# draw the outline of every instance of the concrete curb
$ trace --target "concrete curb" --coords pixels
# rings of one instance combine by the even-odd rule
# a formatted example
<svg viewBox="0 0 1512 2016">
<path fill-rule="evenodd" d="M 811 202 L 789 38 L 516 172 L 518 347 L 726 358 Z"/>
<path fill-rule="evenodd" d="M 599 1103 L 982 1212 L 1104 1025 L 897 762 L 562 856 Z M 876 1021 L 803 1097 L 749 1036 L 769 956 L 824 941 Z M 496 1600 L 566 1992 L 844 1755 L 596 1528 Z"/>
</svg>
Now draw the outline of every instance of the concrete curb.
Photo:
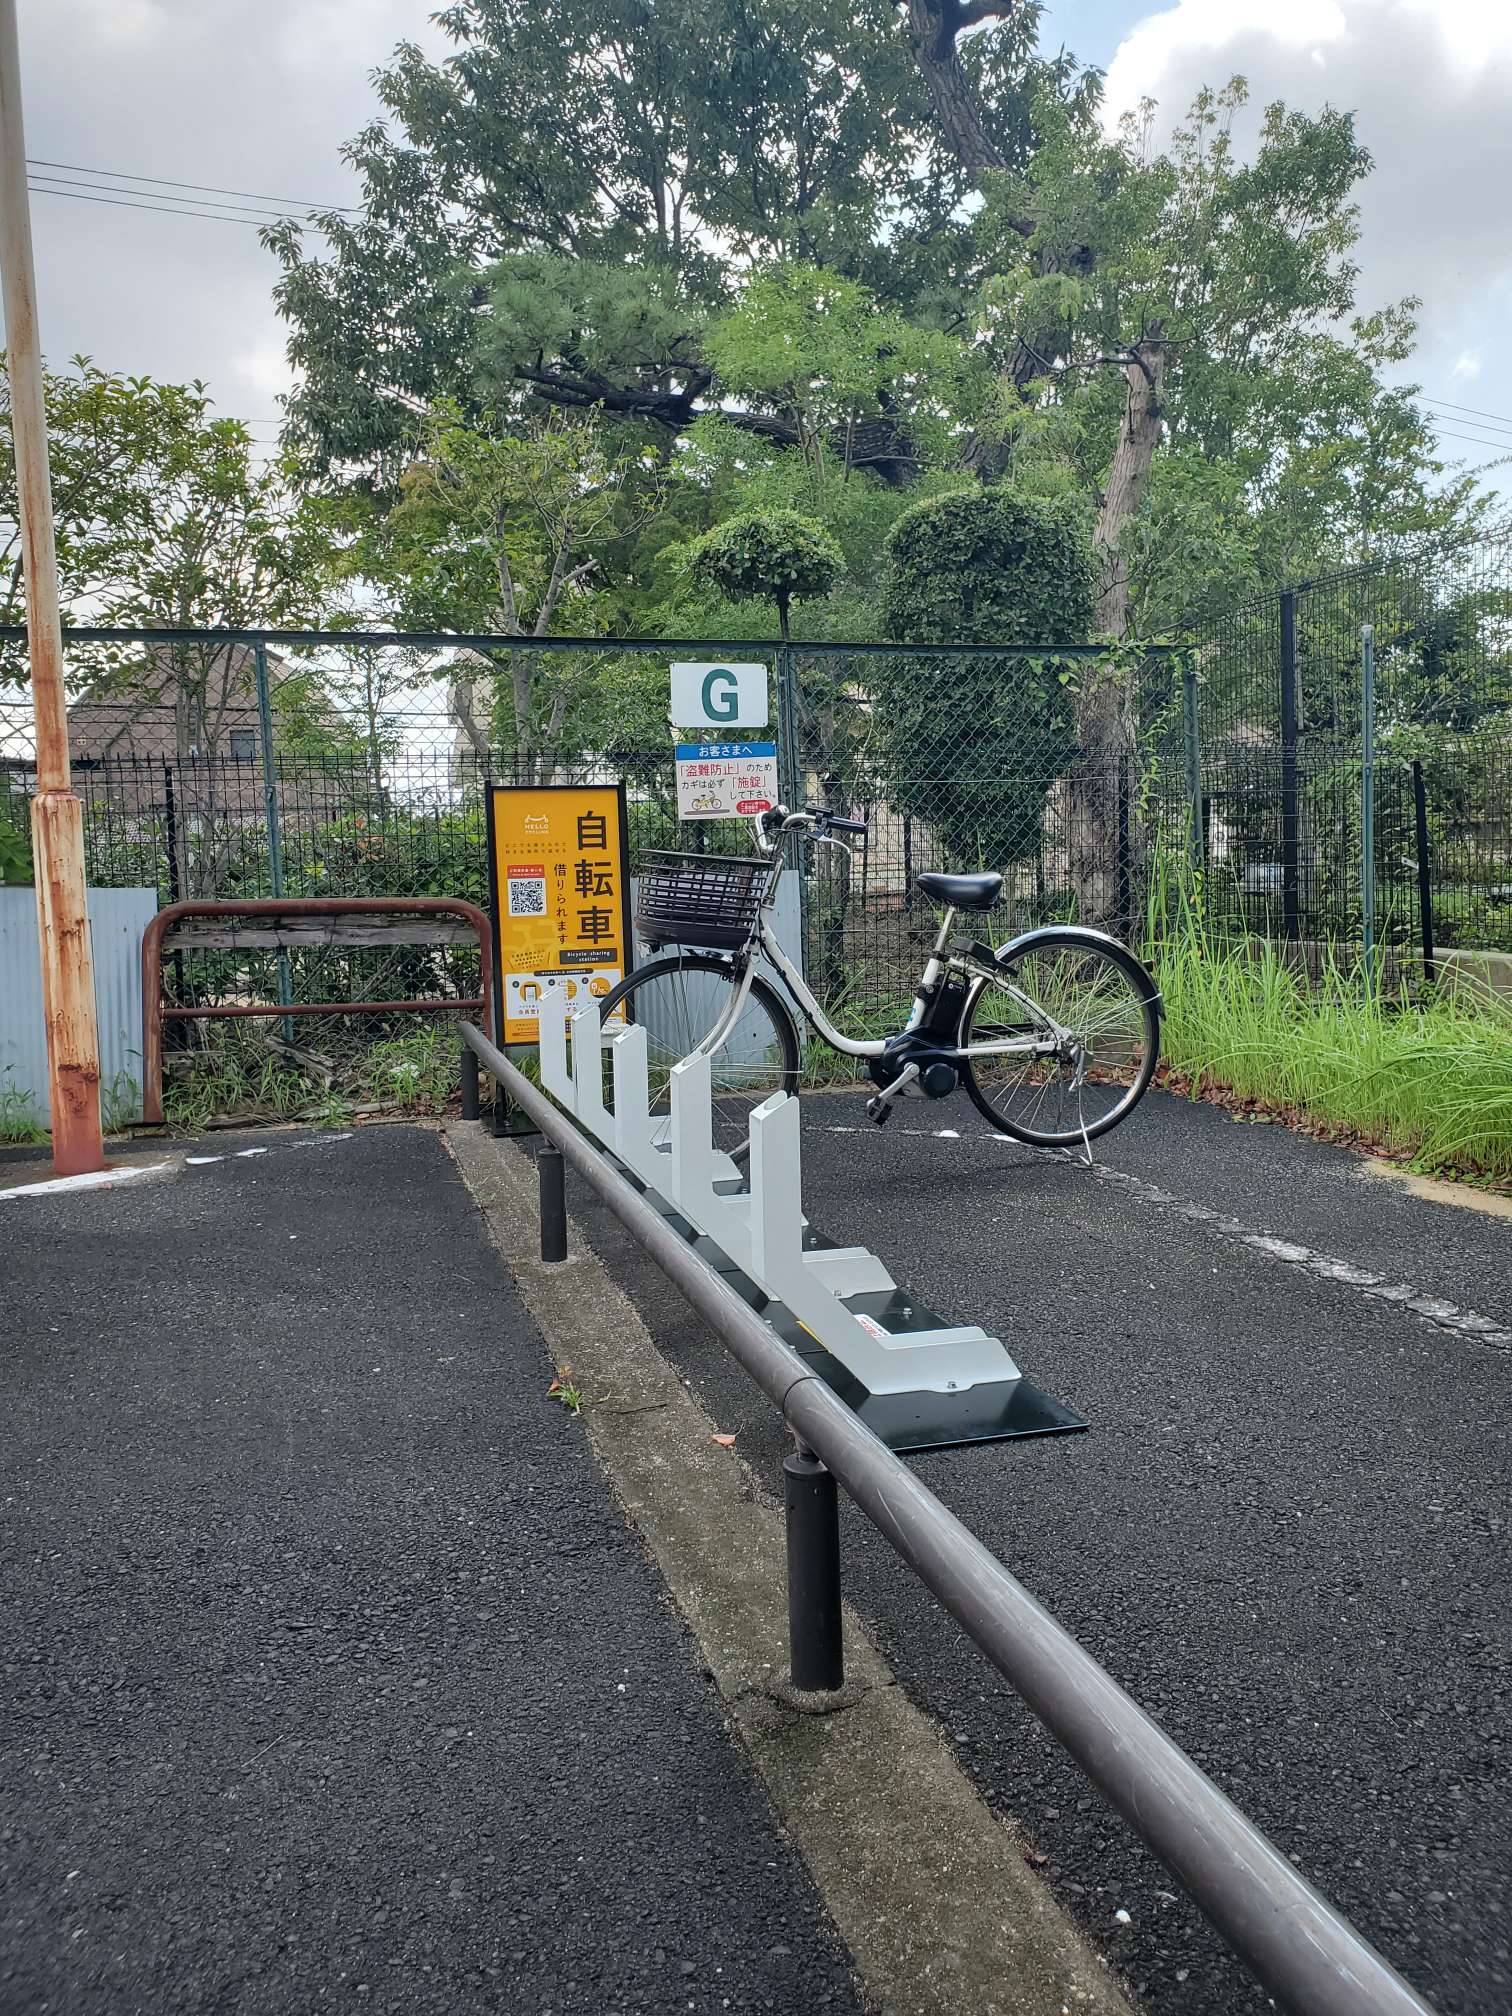
<svg viewBox="0 0 1512 2016">
<path fill-rule="evenodd" d="M 570 1260 L 552 1267 L 538 1261 L 534 1168 L 519 1149 L 458 1121 L 444 1136 L 557 1363 L 584 1395 L 583 1417 L 596 1454 L 695 1636 L 736 1727 L 851 1954 L 869 2001 L 887 2016 L 1131 2016 L 1132 2005 L 1024 1860 L 1023 1844 L 977 1795 L 933 1721 L 910 1700 L 853 1614 L 846 1612 L 847 1702 L 833 1712 L 815 1715 L 793 1702 L 781 1663 L 786 1641 L 785 1538 L 781 1511 L 763 1500 L 744 1461 L 712 1440 L 716 1427 L 679 1379 L 577 1225 L 570 1225 Z"/>
</svg>

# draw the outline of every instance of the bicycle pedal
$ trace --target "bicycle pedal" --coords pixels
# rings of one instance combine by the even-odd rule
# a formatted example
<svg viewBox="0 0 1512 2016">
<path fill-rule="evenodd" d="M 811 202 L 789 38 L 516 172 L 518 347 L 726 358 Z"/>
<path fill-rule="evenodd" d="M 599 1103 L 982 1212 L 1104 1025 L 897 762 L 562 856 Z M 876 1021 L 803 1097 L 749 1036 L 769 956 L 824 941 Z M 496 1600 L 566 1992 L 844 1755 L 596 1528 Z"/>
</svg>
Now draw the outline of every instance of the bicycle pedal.
<svg viewBox="0 0 1512 2016">
<path fill-rule="evenodd" d="M 885 1125 L 892 1115 L 892 1104 L 879 1098 L 872 1098 L 866 1103 L 866 1115 L 879 1127 Z"/>
</svg>

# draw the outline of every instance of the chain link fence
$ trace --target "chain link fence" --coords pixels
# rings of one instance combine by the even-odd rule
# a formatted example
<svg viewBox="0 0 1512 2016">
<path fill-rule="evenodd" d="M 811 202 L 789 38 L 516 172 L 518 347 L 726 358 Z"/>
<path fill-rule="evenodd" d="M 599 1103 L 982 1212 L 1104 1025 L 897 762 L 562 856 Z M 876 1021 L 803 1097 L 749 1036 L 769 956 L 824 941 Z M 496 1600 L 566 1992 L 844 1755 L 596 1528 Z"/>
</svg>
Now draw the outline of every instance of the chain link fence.
<svg viewBox="0 0 1512 2016">
<path fill-rule="evenodd" d="M 824 850 L 806 865 L 803 907 L 805 967 L 820 996 L 837 1009 L 883 1017 L 909 998 L 932 930 L 915 878 L 929 869 L 1004 871 L 1004 901 L 980 929 L 1000 939 L 1035 922 L 1085 916 L 1129 937 L 1139 934 L 1151 848 L 1181 813 L 1153 783 L 1133 714 L 1116 761 L 1091 764 L 1077 750 L 1077 694 L 1102 668 L 1098 652 L 661 642 L 556 649 L 499 637 L 464 663 L 441 641 L 341 646 L 340 677 L 310 671 L 332 656 L 329 641 L 311 636 L 223 648 L 214 685 L 176 675 L 166 647 L 145 633 L 139 640 L 161 669 L 135 675 L 137 697 L 121 698 L 119 670 L 81 692 L 71 711 L 71 736 L 92 882 L 156 886 L 161 901 L 270 895 L 453 895 L 488 904 L 483 794 L 488 781 L 625 781 L 632 866 L 654 848 L 748 852 L 744 821 L 678 824 L 665 666 L 676 655 L 763 657 L 773 669 L 772 718 L 787 708 L 783 793 L 866 817 L 869 829 L 851 861 Z M 18 807 L 29 789 L 30 746 L 24 713 L 0 706 L 0 774 Z M 547 732 L 522 749 L 511 672 L 521 656 L 544 665 L 542 707 Z M 624 693 L 626 705 L 604 708 L 598 744 L 573 748 L 563 734 L 585 690 Z M 1162 706 L 1174 689 L 1166 659 L 1156 657 Z M 265 704 L 258 708 L 258 656 L 264 666 Z"/>
<path fill-rule="evenodd" d="M 748 852 L 745 822 L 678 823 L 666 675 L 672 658 L 764 660 L 772 669 L 772 721 L 780 723 L 784 793 L 867 819 L 852 859 L 821 849 L 808 865 L 802 896 L 803 964 L 818 996 L 848 1026 L 897 1026 L 935 926 L 915 881 L 925 870 L 1002 871 L 1003 899 L 974 931 L 996 942 L 1041 921 L 1087 921 L 1150 949 L 1172 889 L 1198 867 L 1209 923 L 1237 937 L 1348 947 L 1361 933 L 1361 625 L 1375 625 L 1378 699 L 1375 842 L 1381 942 L 1400 957 L 1419 944 L 1430 911 L 1432 947 L 1512 948 L 1512 541 L 1497 538 L 1329 578 L 1236 611 L 1204 646 L 1119 659 L 1084 649 L 487 638 L 73 632 L 70 728 L 91 883 L 155 888 L 161 903 L 205 897 L 436 895 L 488 904 L 484 790 L 489 781 L 625 781 L 632 870 L 651 849 Z M 370 1000 L 475 994 L 477 960 L 462 947 L 327 947 L 272 956 L 181 953 L 169 963 L 170 1000 Z M 451 1040 L 441 1022 L 355 1017 L 344 1023 L 177 1025 L 185 1051 L 235 1055 L 236 1077 L 288 1060 L 334 1096 L 383 1103 L 439 1074 Z M 34 768 L 29 714 L 0 699 L 0 875 L 21 880 Z"/>
</svg>

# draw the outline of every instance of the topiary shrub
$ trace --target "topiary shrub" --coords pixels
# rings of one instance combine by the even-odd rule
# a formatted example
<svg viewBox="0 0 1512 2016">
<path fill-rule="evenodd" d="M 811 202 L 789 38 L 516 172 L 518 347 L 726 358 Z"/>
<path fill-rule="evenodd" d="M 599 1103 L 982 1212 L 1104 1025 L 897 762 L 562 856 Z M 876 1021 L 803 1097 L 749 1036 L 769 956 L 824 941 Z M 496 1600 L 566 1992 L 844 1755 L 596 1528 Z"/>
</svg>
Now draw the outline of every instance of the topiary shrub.
<svg viewBox="0 0 1512 2016">
<path fill-rule="evenodd" d="M 1093 623 L 1094 571 L 1090 542 L 1076 506 L 999 489 L 975 489 L 922 503 L 899 518 L 886 539 L 882 610 L 886 634 L 899 641 L 942 644 L 1036 644 L 1048 647 L 1044 659 L 983 655 L 880 658 L 872 681 L 879 766 L 893 806 L 928 825 L 948 860 L 958 866 L 995 868 L 1032 855 L 1040 844 L 1046 792 L 1075 753 L 1074 709 L 1068 686 L 1072 661 L 1055 659 L 1053 646 L 1087 642 Z"/>
<path fill-rule="evenodd" d="M 789 608 L 795 599 L 818 599 L 828 594 L 844 569 L 844 556 L 837 542 L 819 522 L 795 511 L 775 509 L 741 513 L 724 521 L 693 544 L 689 568 L 695 582 L 732 600 L 769 600 L 776 605 L 782 638 L 789 640 Z"/>
</svg>

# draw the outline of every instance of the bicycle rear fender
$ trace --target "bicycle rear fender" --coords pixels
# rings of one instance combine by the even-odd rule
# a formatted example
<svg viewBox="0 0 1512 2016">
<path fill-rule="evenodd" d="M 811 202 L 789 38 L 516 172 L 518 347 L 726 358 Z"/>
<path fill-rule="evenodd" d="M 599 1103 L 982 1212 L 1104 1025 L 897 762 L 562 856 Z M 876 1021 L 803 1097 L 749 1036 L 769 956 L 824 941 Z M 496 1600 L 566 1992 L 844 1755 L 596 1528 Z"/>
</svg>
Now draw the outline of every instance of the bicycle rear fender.
<svg viewBox="0 0 1512 2016">
<path fill-rule="evenodd" d="M 1070 939 L 1118 955 L 1136 976 L 1142 998 L 1155 1007 L 1157 1014 L 1164 1014 L 1160 990 L 1144 965 L 1121 941 L 1109 934 L 1081 925 L 1050 925 L 1035 928 L 1007 942 L 992 955 L 999 963 L 1031 951 L 1047 942 Z"/>
</svg>

